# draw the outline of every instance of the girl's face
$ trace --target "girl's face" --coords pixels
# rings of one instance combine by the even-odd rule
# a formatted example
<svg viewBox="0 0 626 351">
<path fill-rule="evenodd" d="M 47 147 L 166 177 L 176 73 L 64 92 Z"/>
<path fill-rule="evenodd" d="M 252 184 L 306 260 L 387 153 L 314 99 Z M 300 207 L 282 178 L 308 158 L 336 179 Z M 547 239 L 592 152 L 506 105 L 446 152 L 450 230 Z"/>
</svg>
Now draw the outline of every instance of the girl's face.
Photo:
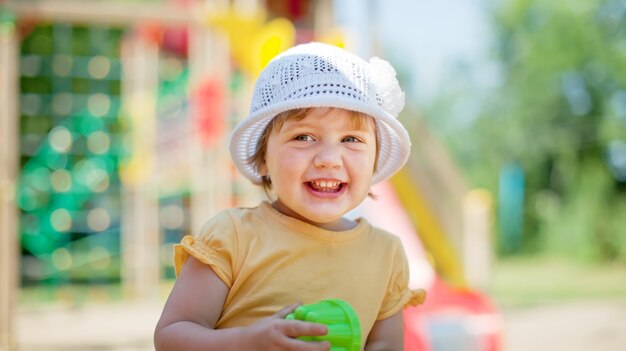
<svg viewBox="0 0 626 351">
<path fill-rule="evenodd" d="M 346 229 L 342 216 L 360 204 L 369 193 L 376 157 L 376 133 L 374 119 L 367 117 L 365 125 L 359 126 L 354 121 L 354 115 L 350 111 L 334 108 L 313 108 L 302 120 L 287 119 L 281 127 L 273 130 L 269 135 L 265 156 L 265 162 L 260 165 L 259 170 L 262 175 L 269 175 L 273 189 L 277 197 L 274 207 L 285 214 L 326 229 L 335 230 Z"/>
</svg>

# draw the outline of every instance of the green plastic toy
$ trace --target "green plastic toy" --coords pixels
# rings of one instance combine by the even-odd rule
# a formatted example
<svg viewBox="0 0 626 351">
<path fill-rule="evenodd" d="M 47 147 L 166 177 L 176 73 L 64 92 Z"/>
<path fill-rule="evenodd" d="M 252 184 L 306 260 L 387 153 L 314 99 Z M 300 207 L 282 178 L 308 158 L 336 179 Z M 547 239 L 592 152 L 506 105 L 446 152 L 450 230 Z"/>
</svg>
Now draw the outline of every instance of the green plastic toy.
<svg viewBox="0 0 626 351">
<path fill-rule="evenodd" d="M 326 325 L 328 329 L 328 334 L 321 336 L 305 336 L 299 337 L 299 339 L 309 341 L 329 341 L 331 345 L 331 351 L 361 351 L 361 329 L 359 320 L 357 315 L 353 308 L 345 301 L 340 299 L 327 299 L 313 304 L 301 305 L 292 313 L 287 316 L 286 319 L 292 319 L 322 324 Z"/>
</svg>

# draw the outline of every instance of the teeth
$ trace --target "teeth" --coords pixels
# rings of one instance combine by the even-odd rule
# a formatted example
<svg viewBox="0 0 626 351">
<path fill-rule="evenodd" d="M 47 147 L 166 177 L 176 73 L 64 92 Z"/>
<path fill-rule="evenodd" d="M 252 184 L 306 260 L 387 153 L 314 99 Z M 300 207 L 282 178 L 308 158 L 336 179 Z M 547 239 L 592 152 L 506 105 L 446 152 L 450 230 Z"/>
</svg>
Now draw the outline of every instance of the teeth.
<svg viewBox="0 0 626 351">
<path fill-rule="evenodd" d="M 338 181 L 316 180 L 315 180 L 311 182 L 316 188 L 327 190 L 328 189 L 335 189 L 342 183 Z"/>
</svg>

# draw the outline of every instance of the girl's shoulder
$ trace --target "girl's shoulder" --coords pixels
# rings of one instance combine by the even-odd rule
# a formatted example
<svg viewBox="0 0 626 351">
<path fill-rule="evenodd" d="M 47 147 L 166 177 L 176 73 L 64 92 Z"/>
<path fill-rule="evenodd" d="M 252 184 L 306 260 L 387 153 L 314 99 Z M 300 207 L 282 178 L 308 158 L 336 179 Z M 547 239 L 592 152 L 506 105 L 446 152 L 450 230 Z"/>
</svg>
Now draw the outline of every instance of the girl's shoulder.
<svg viewBox="0 0 626 351">
<path fill-rule="evenodd" d="M 234 233 L 239 232 L 244 225 L 247 226 L 262 222 L 264 214 L 262 208 L 263 204 L 255 207 L 234 207 L 220 210 L 207 221 L 205 222 L 200 231 L 201 235 L 204 233 Z"/>
<path fill-rule="evenodd" d="M 369 226 L 369 232 L 370 240 L 380 243 L 384 243 L 391 246 L 397 246 L 402 247 L 402 242 L 398 235 L 395 234 L 377 226 L 367 223 L 367 226 Z M 363 219 L 360 220 L 363 221 Z"/>
<path fill-rule="evenodd" d="M 210 225 L 214 223 L 222 223 L 224 222 L 229 223 L 236 222 L 240 222 L 251 217 L 256 217 L 261 216 L 262 209 L 261 211 L 262 204 L 254 207 L 234 207 L 223 209 L 219 211 L 212 217 L 206 222 L 205 226 Z"/>
</svg>

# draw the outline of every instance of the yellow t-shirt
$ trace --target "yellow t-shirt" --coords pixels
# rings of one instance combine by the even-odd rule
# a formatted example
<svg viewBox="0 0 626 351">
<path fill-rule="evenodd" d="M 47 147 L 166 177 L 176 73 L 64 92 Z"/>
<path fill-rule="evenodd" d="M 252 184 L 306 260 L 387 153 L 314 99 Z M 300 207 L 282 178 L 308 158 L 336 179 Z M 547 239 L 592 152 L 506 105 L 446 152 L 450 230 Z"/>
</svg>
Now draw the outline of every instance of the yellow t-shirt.
<svg viewBox="0 0 626 351">
<path fill-rule="evenodd" d="M 175 266 L 177 275 L 189 255 L 210 266 L 230 289 L 216 327 L 223 328 L 249 325 L 260 319 L 271 315 L 287 305 L 298 301 L 307 304 L 330 298 L 342 298 L 356 310 L 361 326 L 364 343 L 375 321 L 390 317 L 406 305 L 419 303 L 424 299 L 423 291 L 411 291 L 408 287 L 408 269 L 407 260 L 400 240 L 395 236 L 372 226 L 365 219 L 358 219 L 356 228 L 338 232 L 325 230 L 280 213 L 266 201 L 254 208 L 229 209 L 219 213 L 206 224 L 198 236 L 185 236 L 181 243 L 175 246 Z"/>
</svg>

